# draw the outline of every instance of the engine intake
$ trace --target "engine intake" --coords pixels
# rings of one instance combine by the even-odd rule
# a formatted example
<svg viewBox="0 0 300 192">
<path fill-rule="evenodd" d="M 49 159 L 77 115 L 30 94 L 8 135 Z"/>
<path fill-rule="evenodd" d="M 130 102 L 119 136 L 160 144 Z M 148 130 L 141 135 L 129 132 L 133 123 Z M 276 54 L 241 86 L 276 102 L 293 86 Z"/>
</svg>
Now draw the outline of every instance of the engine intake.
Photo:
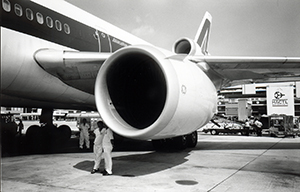
<svg viewBox="0 0 300 192">
<path fill-rule="evenodd" d="M 129 54 L 123 54 L 114 60 L 114 65 L 111 65 L 107 72 L 106 78 L 108 93 L 115 108 L 118 113 L 129 125 L 138 129 L 143 129 L 154 123 L 158 118 L 162 112 L 166 101 L 167 87 L 165 78 L 162 70 L 153 58 L 147 54 L 136 51 Z"/>
<path fill-rule="evenodd" d="M 194 41 L 188 38 L 181 38 L 174 43 L 173 48 L 173 52 L 177 54 L 197 55 L 203 55 L 202 51 L 199 45 Z"/>
</svg>

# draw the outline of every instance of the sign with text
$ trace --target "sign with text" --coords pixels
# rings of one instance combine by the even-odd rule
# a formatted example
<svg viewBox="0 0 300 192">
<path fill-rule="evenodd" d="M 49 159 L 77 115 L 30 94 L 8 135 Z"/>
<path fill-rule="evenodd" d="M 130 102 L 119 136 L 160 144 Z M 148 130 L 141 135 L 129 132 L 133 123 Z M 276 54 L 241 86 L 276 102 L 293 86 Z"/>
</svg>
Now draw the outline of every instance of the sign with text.
<svg viewBox="0 0 300 192">
<path fill-rule="evenodd" d="M 267 115 L 278 114 L 283 114 L 290 115 L 294 116 L 294 90 L 293 86 L 289 85 L 284 86 L 284 85 L 279 86 L 273 85 L 271 85 L 267 87 Z"/>
</svg>

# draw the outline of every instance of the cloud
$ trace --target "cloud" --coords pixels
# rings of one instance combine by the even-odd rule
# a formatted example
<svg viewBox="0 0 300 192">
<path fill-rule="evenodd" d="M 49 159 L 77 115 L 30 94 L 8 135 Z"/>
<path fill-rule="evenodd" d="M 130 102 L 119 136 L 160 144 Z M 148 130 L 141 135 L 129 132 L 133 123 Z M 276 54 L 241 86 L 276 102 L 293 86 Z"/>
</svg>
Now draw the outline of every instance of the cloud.
<svg viewBox="0 0 300 192">
<path fill-rule="evenodd" d="M 152 26 L 148 25 L 141 25 L 140 27 L 133 29 L 131 33 L 141 38 L 143 38 L 148 39 L 146 38 L 155 34 L 155 30 Z"/>
<path fill-rule="evenodd" d="M 140 24 L 141 22 L 142 24 L 142 19 L 138 16 L 137 15 L 135 19 L 136 23 Z"/>
</svg>

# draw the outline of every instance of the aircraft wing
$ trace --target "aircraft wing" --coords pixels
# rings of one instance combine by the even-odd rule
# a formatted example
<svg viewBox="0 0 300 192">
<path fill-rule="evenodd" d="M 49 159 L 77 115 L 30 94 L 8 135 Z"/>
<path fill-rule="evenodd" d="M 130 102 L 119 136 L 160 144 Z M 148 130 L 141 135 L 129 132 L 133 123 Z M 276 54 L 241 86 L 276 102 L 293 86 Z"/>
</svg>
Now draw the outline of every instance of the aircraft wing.
<svg viewBox="0 0 300 192">
<path fill-rule="evenodd" d="M 202 56 L 190 56 L 189 60 L 201 65 L 201 63 L 206 63 L 209 68 L 218 74 L 222 78 L 229 83 L 226 85 L 233 85 L 245 83 L 273 82 L 282 81 L 300 81 L 300 57 L 252 57 L 248 56 L 244 57 L 233 56 L 215 56 L 206 55 Z"/>
</svg>

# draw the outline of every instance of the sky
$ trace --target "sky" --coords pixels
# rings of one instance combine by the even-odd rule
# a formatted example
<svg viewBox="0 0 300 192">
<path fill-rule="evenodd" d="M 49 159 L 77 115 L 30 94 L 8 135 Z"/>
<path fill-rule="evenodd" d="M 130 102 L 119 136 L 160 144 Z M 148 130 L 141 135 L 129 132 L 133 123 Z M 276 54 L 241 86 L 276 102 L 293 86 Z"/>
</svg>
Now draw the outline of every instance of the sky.
<svg viewBox="0 0 300 192">
<path fill-rule="evenodd" d="M 166 49 L 171 50 L 174 42 L 178 39 L 182 37 L 194 38 L 203 16 L 207 10 L 212 16 L 212 25 L 209 46 L 209 51 L 211 55 L 234 56 L 300 56 L 300 0 L 83 0 L 66 0 L 69 2 L 110 23 L 147 41 L 155 45 Z"/>
</svg>

